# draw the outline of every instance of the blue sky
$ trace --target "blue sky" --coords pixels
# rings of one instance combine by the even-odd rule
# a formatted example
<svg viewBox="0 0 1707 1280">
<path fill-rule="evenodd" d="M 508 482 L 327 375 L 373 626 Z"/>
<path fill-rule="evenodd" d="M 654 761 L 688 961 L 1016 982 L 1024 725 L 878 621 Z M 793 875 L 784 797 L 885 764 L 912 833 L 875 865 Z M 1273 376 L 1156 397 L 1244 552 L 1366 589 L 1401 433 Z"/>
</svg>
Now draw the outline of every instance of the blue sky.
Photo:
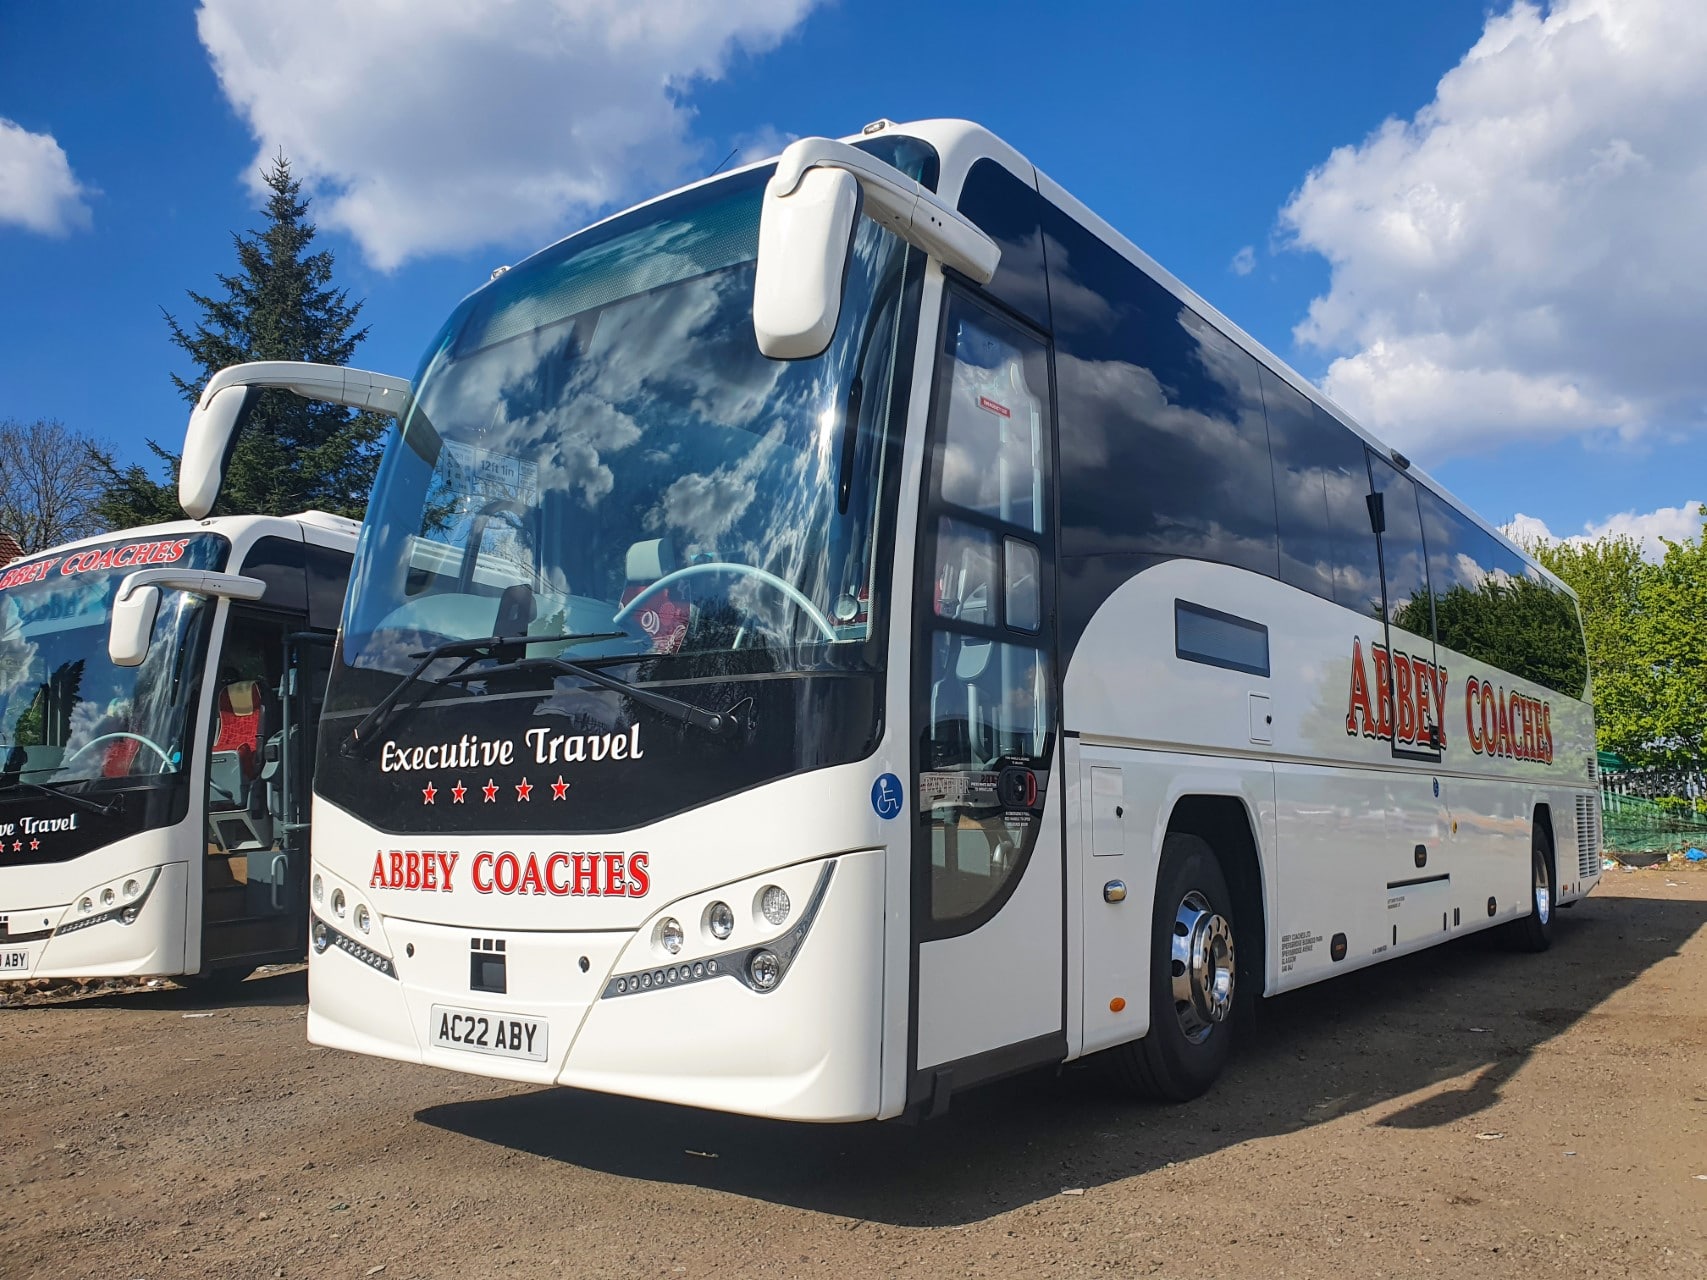
<svg viewBox="0 0 1707 1280">
<path fill-rule="evenodd" d="M 0 418 L 56 417 L 141 461 L 145 436 L 177 447 L 187 412 L 166 377 L 186 364 L 168 341 L 161 308 L 193 320 L 185 289 L 210 290 L 233 265 L 230 232 L 256 226 L 258 157 L 283 147 L 317 196 L 313 212 L 371 331 L 357 363 L 406 374 L 447 310 L 491 271 L 608 210 L 709 170 L 731 151 L 772 150 L 790 135 L 849 133 L 871 118 L 963 115 L 988 124 L 1238 322 L 1496 522 L 1522 514 L 1560 536 L 1595 528 L 1685 534 L 1707 489 L 1706 367 L 1707 257 L 1696 242 L 1707 147 L 1695 135 L 1707 109 L 1707 39 L 1661 0 L 1564 0 L 1539 8 L 1441 0 L 1403 7 L 1344 2 L 957 4 L 732 0 L 722 5 L 564 0 L 485 7 L 468 0 L 417 0 L 405 29 L 379 5 L 337 1 L 46 5 L 0 0 L 0 274 L 9 304 L 0 315 Z"/>
</svg>

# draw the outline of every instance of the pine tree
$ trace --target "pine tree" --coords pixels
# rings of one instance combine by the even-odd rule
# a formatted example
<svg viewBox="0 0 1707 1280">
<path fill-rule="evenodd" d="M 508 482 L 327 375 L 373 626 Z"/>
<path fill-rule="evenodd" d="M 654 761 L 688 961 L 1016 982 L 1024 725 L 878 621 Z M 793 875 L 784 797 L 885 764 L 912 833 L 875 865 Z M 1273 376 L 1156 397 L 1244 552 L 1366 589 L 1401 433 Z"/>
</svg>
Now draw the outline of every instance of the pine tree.
<svg viewBox="0 0 1707 1280">
<path fill-rule="evenodd" d="M 263 229 L 232 236 L 239 266 L 235 274 L 219 274 L 220 296 L 187 291 L 202 317 L 190 330 L 163 309 L 173 343 L 189 355 L 196 369 L 189 377 L 170 375 L 187 402 L 194 404 L 210 376 L 227 365 L 251 361 L 290 360 L 346 365 L 368 330 L 354 328 L 362 306 L 332 284 L 334 259 L 329 250 L 311 251 L 317 227 L 305 219 L 309 204 L 282 153 L 263 177 L 269 192 Z M 363 516 L 388 418 L 310 402 L 285 391 L 265 391 L 235 445 L 216 513 L 286 514 L 314 507 L 357 518 Z M 151 440 L 148 447 L 167 464 L 169 483 L 157 483 L 138 465 L 120 471 L 109 462 L 109 491 L 100 513 L 115 528 L 178 515 L 175 493 L 178 457 Z"/>
</svg>

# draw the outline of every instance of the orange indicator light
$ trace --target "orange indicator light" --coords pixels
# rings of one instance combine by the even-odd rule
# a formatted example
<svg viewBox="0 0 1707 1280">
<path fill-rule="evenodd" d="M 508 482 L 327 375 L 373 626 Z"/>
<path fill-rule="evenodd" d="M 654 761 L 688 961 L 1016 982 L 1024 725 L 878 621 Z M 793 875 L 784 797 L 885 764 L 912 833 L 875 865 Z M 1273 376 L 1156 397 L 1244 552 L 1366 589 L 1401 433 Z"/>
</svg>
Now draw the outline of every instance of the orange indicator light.
<svg viewBox="0 0 1707 1280">
<path fill-rule="evenodd" d="M 1126 1002 L 1124 998 L 1120 997 L 1116 997 L 1110 1000 L 1109 1007 L 1111 1012 L 1118 1013 L 1123 1011 L 1126 1006 Z"/>
</svg>

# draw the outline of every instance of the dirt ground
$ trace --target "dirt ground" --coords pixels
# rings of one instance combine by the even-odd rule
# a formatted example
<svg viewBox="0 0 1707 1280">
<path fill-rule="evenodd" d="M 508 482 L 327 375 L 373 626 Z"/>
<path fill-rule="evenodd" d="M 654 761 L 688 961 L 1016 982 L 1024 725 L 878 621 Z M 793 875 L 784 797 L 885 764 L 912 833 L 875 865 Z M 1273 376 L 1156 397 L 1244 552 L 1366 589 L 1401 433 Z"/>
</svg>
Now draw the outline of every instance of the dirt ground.
<svg viewBox="0 0 1707 1280">
<path fill-rule="evenodd" d="M 1560 915 L 1554 950 L 1543 956 L 1507 955 L 1474 938 L 1273 1001 L 1233 1070 L 1206 1099 L 1175 1109 L 1125 1102 L 1088 1069 L 1034 1074 L 957 1097 L 947 1118 L 920 1126 L 794 1127 L 575 1093 L 513 1086 L 310 1048 L 303 1039 L 305 981 L 300 969 L 251 979 L 236 998 L 212 1004 L 173 988 L 43 999 L 0 1009 L 0 1277 L 725 1276 L 1440 1276 L 1707 1277 L 1707 873 L 1675 866 L 1610 874 L 1593 900 Z"/>
</svg>

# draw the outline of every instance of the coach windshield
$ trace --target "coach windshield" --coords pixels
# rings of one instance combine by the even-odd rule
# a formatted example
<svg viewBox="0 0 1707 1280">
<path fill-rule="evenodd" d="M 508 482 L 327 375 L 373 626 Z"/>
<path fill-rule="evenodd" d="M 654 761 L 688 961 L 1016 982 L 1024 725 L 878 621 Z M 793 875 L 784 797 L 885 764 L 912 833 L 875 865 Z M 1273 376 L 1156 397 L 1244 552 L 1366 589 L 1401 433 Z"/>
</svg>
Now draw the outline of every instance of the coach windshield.
<svg viewBox="0 0 1707 1280">
<path fill-rule="evenodd" d="M 792 757 L 759 766 L 774 774 L 865 751 L 874 732 L 886 572 L 883 543 L 900 443 L 893 382 L 908 320 L 905 243 L 867 220 L 858 229 L 839 327 L 827 351 L 813 360 L 771 361 L 756 350 L 751 309 L 764 167 L 690 190 L 574 236 L 500 276 L 461 307 L 430 352 L 373 497 L 352 582 L 331 712 L 370 711 L 433 647 L 494 636 L 533 638 L 492 651 L 450 655 L 426 669 L 404 708 L 387 721 L 398 743 L 445 738 L 443 718 L 494 717 L 489 730 L 527 746 L 522 731 L 555 718 L 641 742 L 680 738 L 687 765 L 728 747 L 615 691 L 558 671 L 513 671 L 515 658 L 558 658 L 720 712 L 737 708 Z M 703 781 L 714 792 L 737 780 Z"/>
<path fill-rule="evenodd" d="M 49 555 L 0 570 L 0 799 L 12 799 L 42 786 L 102 791 L 184 772 L 211 600 L 181 590 L 164 593 L 147 658 L 139 667 L 114 667 L 106 652 L 113 597 L 126 574 L 145 565 L 218 570 L 229 548 L 224 538 L 205 534 L 190 537 L 136 538 Z"/>
</svg>

